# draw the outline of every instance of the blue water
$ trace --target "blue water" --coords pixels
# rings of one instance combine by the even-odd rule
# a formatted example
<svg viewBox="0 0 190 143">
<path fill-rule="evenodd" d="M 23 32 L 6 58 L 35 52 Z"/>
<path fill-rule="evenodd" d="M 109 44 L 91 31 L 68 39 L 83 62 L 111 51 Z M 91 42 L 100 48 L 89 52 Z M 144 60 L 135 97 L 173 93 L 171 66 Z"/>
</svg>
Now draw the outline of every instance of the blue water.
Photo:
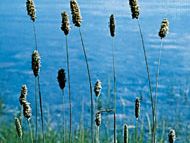
<svg viewBox="0 0 190 143">
<path fill-rule="evenodd" d="M 150 105 L 150 101 L 146 71 L 140 37 L 136 20 L 132 20 L 128 2 L 123 0 L 91 0 L 87 1 L 83 0 L 78 0 L 83 18 L 81 29 L 83 35 L 89 61 L 93 84 L 100 78 L 103 87 L 102 94 L 103 106 L 106 107 L 108 82 L 110 80 L 112 89 L 112 63 L 111 52 L 112 38 L 110 38 L 108 25 L 109 17 L 113 12 L 116 18 L 116 36 L 114 41 L 115 45 L 117 89 L 117 111 L 120 123 L 126 122 L 130 124 L 134 124 L 134 101 L 137 96 L 142 96 L 142 120 L 146 122 L 146 113 L 151 115 Z M 167 128 L 180 128 L 179 136 L 190 127 L 185 125 L 190 125 L 189 98 L 190 54 L 190 35 L 189 20 L 190 4 L 189 0 L 151 0 L 140 0 L 140 21 L 146 45 L 151 74 L 152 83 L 155 85 L 155 77 L 158 54 L 159 54 L 160 40 L 157 34 L 159 30 L 161 22 L 163 18 L 168 18 L 170 25 L 169 33 L 164 40 L 164 46 L 162 53 L 158 99 L 158 114 L 159 118 L 165 120 L 168 124 Z M 31 68 L 31 55 L 35 46 L 32 27 L 32 23 L 27 15 L 24 0 L 8 0 L 0 2 L 0 92 L 0 96 L 3 100 L 7 108 L 11 111 L 17 110 L 18 106 L 18 99 L 20 92 L 21 84 L 27 84 L 29 92 L 28 99 L 33 105 L 34 101 L 34 77 Z M 66 68 L 65 38 L 63 33 L 60 29 L 61 19 L 60 13 L 64 10 L 68 12 L 71 20 L 69 5 L 69 0 L 62 1 L 60 0 L 42 0 L 35 2 L 37 12 L 37 19 L 35 23 L 37 34 L 37 38 L 38 46 L 41 57 L 41 68 L 40 73 L 41 89 L 45 110 L 55 114 L 55 118 L 59 118 L 62 101 L 62 96 L 56 79 L 58 69 L 62 67 Z M 90 107 L 90 100 L 88 82 L 86 71 L 86 67 L 82 51 L 78 29 L 71 24 L 71 30 L 68 37 L 71 67 L 71 81 L 73 114 L 76 125 L 79 121 L 82 101 L 83 98 L 85 105 L 85 112 L 89 113 Z M 84 118 L 89 119 L 91 114 L 86 114 Z M 67 87 L 64 95 L 67 97 Z M 64 103 L 68 103 L 67 98 Z"/>
</svg>

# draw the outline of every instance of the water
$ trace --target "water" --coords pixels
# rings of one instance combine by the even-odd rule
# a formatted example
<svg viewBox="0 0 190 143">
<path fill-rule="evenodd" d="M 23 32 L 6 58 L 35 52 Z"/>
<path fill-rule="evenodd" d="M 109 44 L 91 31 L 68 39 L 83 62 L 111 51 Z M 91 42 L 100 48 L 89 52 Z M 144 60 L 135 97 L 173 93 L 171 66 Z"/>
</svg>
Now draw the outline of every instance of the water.
<svg viewBox="0 0 190 143">
<path fill-rule="evenodd" d="M 92 78 L 93 84 L 99 79 L 103 82 L 102 99 L 108 101 L 107 96 L 108 80 L 112 80 L 112 65 L 111 50 L 112 40 L 110 37 L 108 25 L 109 17 L 113 12 L 116 18 L 116 33 L 115 44 L 117 87 L 117 110 L 120 124 L 126 122 L 130 124 L 134 124 L 134 103 L 136 96 L 142 96 L 142 118 L 146 123 L 145 113 L 151 115 L 150 104 L 150 99 L 148 93 L 148 85 L 140 36 L 138 30 L 137 20 L 131 20 L 131 16 L 128 1 L 120 0 L 99 1 L 93 0 L 86 1 L 82 0 L 78 0 L 80 6 L 83 19 L 81 28 L 87 50 Z M 168 18 L 170 25 L 170 32 L 164 40 L 164 46 L 162 53 L 159 90 L 158 99 L 158 114 L 160 119 L 165 120 L 168 124 L 167 128 L 171 127 L 176 128 L 180 126 L 181 131 L 178 131 L 179 139 L 184 135 L 185 128 L 189 123 L 190 114 L 189 109 L 189 91 L 190 55 L 189 57 L 190 35 L 189 21 L 190 3 L 188 0 L 167 0 L 163 1 L 159 0 L 150 1 L 148 0 L 140 1 L 140 21 L 145 41 L 151 73 L 152 82 L 155 84 L 155 76 L 157 60 L 159 52 L 160 42 L 158 35 L 160 24 L 163 18 Z M 13 0 L 0 1 L 0 4 L 0 77 L 0 96 L 3 100 L 8 110 L 13 112 L 18 106 L 18 99 L 20 92 L 21 84 L 27 84 L 29 92 L 28 100 L 33 104 L 34 102 L 34 78 L 31 69 L 31 54 L 34 48 L 34 38 L 32 28 L 32 24 L 27 15 L 25 8 L 25 1 Z M 55 118 L 59 119 L 62 100 L 61 92 L 56 79 L 58 69 L 62 67 L 66 68 L 65 38 L 63 33 L 60 29 L 61 17 L 60 13 L 64 10 L 68 12 L 71 20 L 69 5 L 69 0 L 62 1 L 58 0 L 52 1 L 46 0 L 36 1 L 37 15 L 36 25 L 38 46 L 41 57 L 41 65 L 40 78 L 42 89 L 42 93 L 45 109 L 51 113 L 56 113 Z M 90 98 L 89 94 L 88 79 L 86 73 L 86 67 L 82 51 L 78 29 L 71 24 L 71 30 L 68 38 L 70 55 L 72 100 L 73 112 L 75 123 L 79 122 L 82 100 L 84 100 L 86 111 L 89 113 Z M 90 119 L 90 114 L 84 114 L 86 119 Z M 64 95 L 67 97 L 67 88 Z M 103 104 L 104 108 L 107 105 Z M 9 115 L 13 116 L 11 112 Z"/>
</svg>

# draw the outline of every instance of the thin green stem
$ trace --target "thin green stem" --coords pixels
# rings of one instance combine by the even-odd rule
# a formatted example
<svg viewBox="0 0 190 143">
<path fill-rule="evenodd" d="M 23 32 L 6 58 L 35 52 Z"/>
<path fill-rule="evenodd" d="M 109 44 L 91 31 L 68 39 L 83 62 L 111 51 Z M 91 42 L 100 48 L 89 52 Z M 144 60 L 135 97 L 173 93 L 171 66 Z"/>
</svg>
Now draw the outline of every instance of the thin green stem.
<svg viewBox="0 0 190 143">
<path fill-rule="evenodd" d="M 36 33 L 35 22 L 31 22 L 33 23 L 33 30 L 34 34 L 35 46 L 35 50 L 39 49 L 37 47 L 37 38 Z"/>
<path fill-rule="evenodd" d="M 69 143 L 73 142 L 72 141 L 72 107 L 71 98 L 71 94 L 70 79 L 70 70 L 69 55 L 69 51 L 68 44 L 67 35 L 66 38 L 66 50 L 67 64 L 68 79 L 68 87 L 69 101 L 70 116 L 70 121 L 69 136 Z"/>
<path fill-rule="evenodd" d="M 30 132 L 31 142 L 32 143 L 33 143 L 33 137 L 32 130 L 30 122 L 30 119 L 27 119 L 28 124 Z"/>
<path fill-rule="evenodd" d="M 99 136 L 99 126 L 97 126 L 96 129 L 96 143 L 100 143 Z"/>
<path fill-rule="evenodd" d="M 20 138 L 21 142 L 22 143 L 24 143 L 23 138 L 23 137 Z"/>
<path fill-rule="evenodd" d="M 38 113 L 38 106 L 37 93 L 37 80 L 35 77 L 35 112 L 36 110 L 35 122 L 36 126 L 35 131 L 35 143 L 39 142 L 38 141 L 38 119 L 37 121 Z"/>
<path fill-rule="evenodd" d="M 64 97 L 64 90 L 62 90 L 62 94 L 63 102 L 62 108 L 63 116 L 63 142 L 65 143 L 66 142 L 65 137 L 66 139 L 65 132 L 66 134 L 65 129 L 65 110 Z"/>
<path fill-rule="evenodd" d="M 149 68 L 148 63 L 146 50 L 144 42 L 144 40 L 140 24 L 139 19 L 137 19 L 139 30 L 141 38 L 143 50 L 144 56 L 146 67 L 147 74 L 148 78 L 149 88 L 151 103 L 152 109 L 152 143 L 155 143 L 155 136 L 154 132 L 155 124 L 155 116 L 154 101 L 152 91 L 152 86 L 151 81 Z"/>
<path fill-rule="evenodd" d="M 156 79 L 156 83 L 155 98 L 155 104 L 154 102 L 155 108 L 155 126 L 154 130 L 156 131 L 154 131 L 156 134 L 157 122 L 157 98 L 158 90 L 159 80 L 160 70 L 161 56 L 162 54 L 163 42 L 161 38 L 161 43 L 159 51 L 158 63 L 157 66 Z"/>
<path fill-rule="evenodd" d="M 112 63 L 113 73 L 114 87 L 114 143 L 116 143 L 117 136 L 116 138 L 117 135 L 116 134 L 116 79 L 115 64 L 115 53 L 114 49 L 115 51 L 114 46 L 114 37 L 112 40 Z"/>
<path fill-rule="evenodd" d="M 45 143 L 45 138 L 44 129 L 44 125 L 43 114 L 43 110 L 42 99 L 40 85 L 40 78 L 38 74 L 37 78 L 38 82 L 37 80 L 38 84 L 38 89 L 39 93 L 40 105 L 41 117 L 42 131 L 43 139 L 43 143 Z"/>
<path fill-rule="evenodd" d="M 92 91 L 92 85 L 90 71 L 89 67 L 88 60 L 85 47 L 84 44 L 84 43 L 83 39 L 82 34 L 79 26 L 79 32 L 81 39 L 82 46 L 85 59 L 87 68 L 88 75 L 89 85 L 90 90 L 91 104 L 91 142 L 94 143 L 94 129 L 93 124 L 94 118 L 93 120 L 94 110 L 93 100 Z"/>
</svg>

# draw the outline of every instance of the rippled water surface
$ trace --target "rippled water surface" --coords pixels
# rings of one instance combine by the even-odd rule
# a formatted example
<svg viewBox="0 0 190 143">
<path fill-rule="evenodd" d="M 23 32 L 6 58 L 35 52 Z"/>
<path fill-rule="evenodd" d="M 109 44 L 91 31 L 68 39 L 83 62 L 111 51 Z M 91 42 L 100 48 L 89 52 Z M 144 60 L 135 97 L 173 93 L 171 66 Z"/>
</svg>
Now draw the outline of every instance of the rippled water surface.
<svg viewBox="0 0 190 143">
<path fill-rule="evenodd" d="M 140 37 L 136 20 L 132 20 L 128 2 L 123 0 L 78 0 L 80 6 L 83 19 L 81 29 L 87 50 L 92 78 L 93 85 L 98 78 L 102 81 L 103 88 L 102 93 L 103 107 L 106 107 L 108 82 L 110 80 L 112 89 L 112 61 L 111 54 L 112 38 L 110 38 L 108 24 L 110 14 L 114 14 L 116 18 L 116 36 L 114 40 L 116 60 L 117 96 L 117 111 L 119 119 L 118 123 L 128 122 L 134 125 L 134 101 L 137 96 L 142 96 L 142 119 L 146 119 L 146 114 L 151 114 L 146 71 Z M 162 52 L 160 75 L 160 81 L 158 93 L 158 115 L 160 119 L 164 119 L 168 122 L 168 127 L 185 127 L 179 134 L 183 133 L 190 123 L 189 100 L 190 52 L 190 20 L 190 1 L 188 0 L 139 0 L 140 8 L 140 21 L 145 41 L 151 73 L 152 82 L 155 86 L 155 77 L 157 61 L 160 45 L 160 40 L 157 34 L 159 30 L 161 22 L 163 18 L 168 18 L 170 25 L 169 33 L 164 40 L 164 46 Z M 27 84 L 29 92 L 28 100 L 34 103 L 34 79 L 31 67 L 31 54 L 35 46 L 33 33 L 32 24 L 26 12 L 24 0 L 7 0 L 0 2 L 0 96 L 9 110 L 15 110 L 18 106 L 18 98 L 22 84 Z M 60 113 L 60 108 L 62 101 L 61 93 L 56 79 L 58 69 L 62 67 L 66 68 L 65 38 L 63 33 L 60 29 L 61 17 L 60 13 L 64 10 L 68 12 L 71 20 L 69 5 L 69 0 L 40 0 L 35 2 L 37 11 L 37 19 L 35 24 L 37 33 L 38 46 L 41 57 L 41 69 L 40 73 L 41 87 L 44 104 L 45 109 L 53 113 Z M 71 30 L 68 37 L 71 66 L 71 84 L 73 105 L 73 115 L 77 124 L 80 115 L 82 100 L 84 100 L 86 111 L 89 113 L 90 98 L 89 93 L 88 79 L 86 73 L 86 68 L 81 45 L 78 29 L 71 24 Z M 89 118 L 90 114 L 85 114 L 85 118 Z M 64 95 L 67 97 L 67 88 Z M 60 114 L 55 114 L 58 118 Z M 67 98 L 65 103 L 68 103 Z"/>
</svg>

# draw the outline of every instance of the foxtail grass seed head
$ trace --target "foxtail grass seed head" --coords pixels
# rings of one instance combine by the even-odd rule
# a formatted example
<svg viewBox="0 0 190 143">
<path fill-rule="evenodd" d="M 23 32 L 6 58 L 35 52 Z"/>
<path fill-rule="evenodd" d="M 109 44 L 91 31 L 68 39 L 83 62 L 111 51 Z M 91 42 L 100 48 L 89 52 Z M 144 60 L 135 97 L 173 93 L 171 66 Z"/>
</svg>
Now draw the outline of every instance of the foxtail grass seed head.
<svg viewBox="0 0 190 143">
<path fill-rule="evenodd" d="M 21 93 L 19 99 L 21 105 L 23 105 L 26 100 L 27 92 L 27 86 L 26 85 L 22 85 L 21 89 Z"/>
<path fill-rule="evenodd" d="M 36 16 L 35 11 L 36 13 L 34 2 L 33 0 L 27 0 L 26 5 L 27 10 L 27 14 L 30 16 L 32 21 L 35 22 Z"/>
<path fill-rule="evenodd" d="M 171 129 L 169 132 L 168 137 L 169 143 L 174 143 L 176 139 L 176 137 L 175 130 Z"/>
<path fill-rule="evenodd" d="M 66 35 L 70 34 L 69 33 L 70 28 L 69 25 L 69 21 L 68 14 L 64 11 L 65 12 L 61 13 L 62 19 L 61 29 L 64 33 Z"/>
<path fill-rule="evenodd" d="M 96 113 L 95 121 L 97 126 L 100 126 L 101 124 L 101 113 L 99 112 Z"/>
<path fill-rule="evenodd" d="M 72 17 L 73 24 L 77 27 L 80 27 L 81 25 L 82 18 L 80 12 L 80 10 L 78 4 L 76 0 L 71 0 L 70 3 L 70 5 Z"/>
<path fill-rule="evenodd" d="M 166 37 L 167 34 L 169 30 L 169 21 L 167 19 L 163 19 L 163 21 L 162 21 L 160 30 L 158 34 L 159 35 L 161 39 L 165 37 Z"/>
<path fill-rule="evenodd" d="M 101 82 L 100 80 L 97 80 L 96 84 L 95 82 L 94 90 L 96 97 L 99 97 L 100 96 L 102 87 Z"/>
<path fill-rule="evenodd" d="M 58 80 L 59 85 L 62 90 L 65 88 L 66 80 L 66 74 L 64 69 L 60 69 L 58 72 L 57 80 Z"/>
<path fill-rule="evenodd" d="M 40 67 L 40 56 L 37 50 L 34 50 L 32 54 L 32 68 L 34 76 L 37 77 L 39 73 Z"/>
<path fill-rule="evenodd" d="M 132 17 L 134 20 L 135 18 L 138 19 L 139 15 L 139 11 L 138 0 L 129 0 L 129 4 L 131 9 Z"/>
<path fill-rule="evenodd" d="M 25 118 L 30 119 L 32 115 L 32 110 L 30 106 L 30 103 L 26 102 L 23 104 L 23 113 L 24 117 L 27 117 Z"/>
<path fill-rule="evenodd" d="M 137 97 L 135 101 L 135 117 L 138 119 L 140 115 L 140 99 Z"/>
<path fill-rule="evenodd" d="M 15 118 L 15 124 L 17 135 L 21 138 L 22 138 L 23 132 L 22 131 L 22 127 L 20 121 L 16 116 Z"/>
<path fill-rule="evenodd" d="M 115 35 L 115 19 L 113 13 L 110 17 L 110 24 L 109 22 L 110 32 L 111 36 L 114 37 Z"/>
<path fill-rule="evenodd" d="M 128 136 L 128 125 L 126 123 L 124 126 L 124 143 L 128 143 L 128 139 L 129 141 Z"/>
</svg>

